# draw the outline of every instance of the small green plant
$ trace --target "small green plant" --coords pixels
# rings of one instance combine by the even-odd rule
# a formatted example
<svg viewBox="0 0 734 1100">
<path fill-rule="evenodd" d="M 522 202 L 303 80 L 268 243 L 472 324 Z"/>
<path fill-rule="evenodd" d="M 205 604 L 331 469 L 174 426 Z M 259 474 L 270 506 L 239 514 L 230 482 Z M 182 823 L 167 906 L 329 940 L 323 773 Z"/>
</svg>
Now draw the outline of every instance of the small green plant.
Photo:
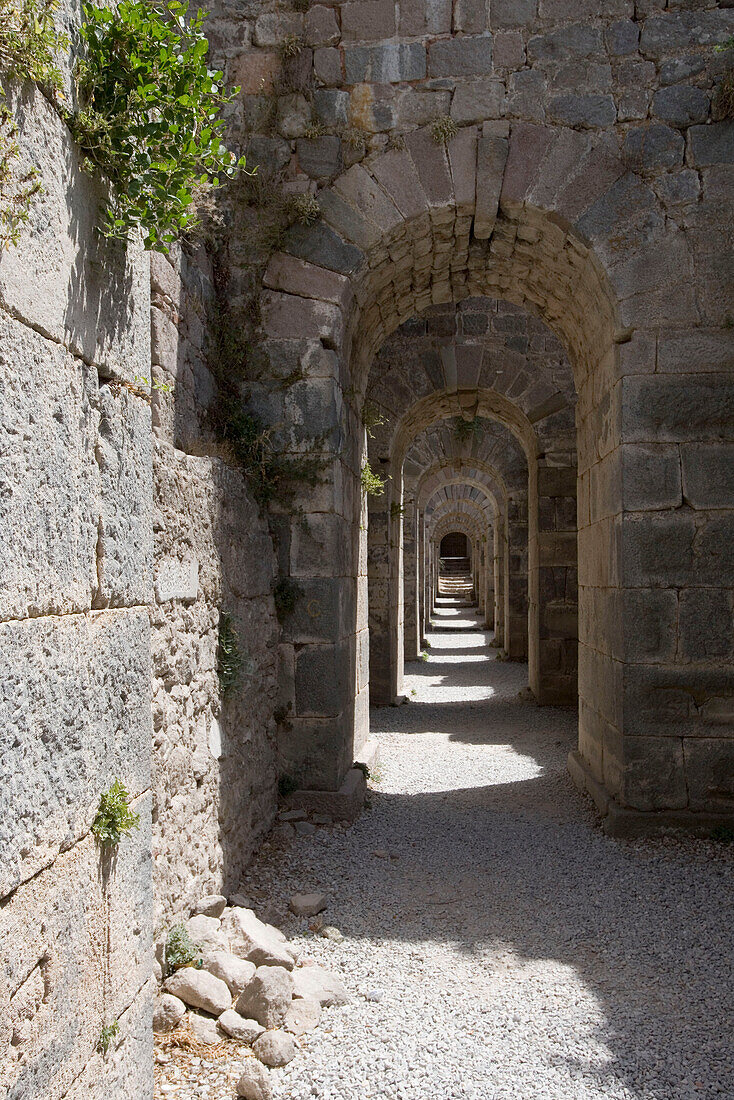
<svg viewBox="0 0 734 1100">
<path fill-rule="evenodd" d="M 361 418 L 369 437 L 374 439 L 374 434 L 373 430 L 388 423 L 389 421 L 383 410 L 374 402 L 370 400 L 365 400 L 362 410 Z"/>
<path fill-rule="evenodd" d="M 192 228 L 199 222 L 194 205 L 195 192 L 216 187 L 245 168 L 245 159 L 232 154 L 221 141 L 224 122 L 219 114 L 240 89 L 224 94 L 223 73 L 207 67 L 208 42 L 202 30 L 206 12 L 200 11 L 188 16 L 188 1 L 172 0 L 121 0 L 114 9 L 85 2 L 81 36 L 86 50 L 75 71 L 80 108 L 68 121 L 90 168 L 101 170 L 112 187 L 104 234 L 126 240 L 137 227 L 143 230 L 146 248 L 165 251 L 181 232 Z"/>
<path fill-rule="evenodd" d="M 460 417 L 456 422 L 454 429 L 454 435 L 457 440 L 463 443 L 472 440 L 481 434 L 481 421 L 477 418 L 468 421 Z"/>
<path fill-rule="evenodd" d="M 418 694 L 416 689 L 414 687 L 412 690 L 411 688 L 410 694 L 412 697 L 416 697 L 417 695 Z"/>
<path fill-rule="evenodd" d="M 227 695 L 239 682 L 243 661 L 239 645 L 239 637 L 232 618 L 228 612 L 221 611 L 219 621 L 217 656 L 217 670 L 220 687 L 223 696 Z"/>
<path fill-rule="evenodd" d="M 152 390 L 167 393 L 173 392 L 173 387 L 168 383 L 161 382 L 157 379 L 150 379 L 145 376 L 135 375 L 133 381 L 137 384 L 143 386 L 149 386 Z"/>
<path fill-rule="evenodd" d="M 434 121 L 431 130 L 433 140 L 438 144 L 447 145 L 450 140 L 457 134 L 458 128 L 455 122 L 448 116 L 442 116 Z"/>
<path fill-rule="evenodd" d="M 289 213 L 292 221 L 307 225 L 312 225 L 316 223 L 321 216 L 321 208 L 316 196 L 311 193 L 303 193 L 291 197 L 289 204 Z"/>
<path fill-rule="evenodd" d="M 99 807 L 91 827 L 93 834 L 102 845 L 117 846 L 123 837 L 139 827 L 140 815 L 130 809 L 128 791 L 119 779 L 115 779 L 109 789 L 101 795 Z"/>
<path fill-rule="evenodd" d="M 0 72 L 10 78 L 33 81 L 46 90 L 60 95 L 62 79 L 56 60 L 58 54 L 69 47 L 69 37 L 56 29 L 55 14 L 59 6 L 57 0 L 0 0 Z"/>
<path fill-rule="evenodd" d="M 360 471 L 360 478 L 362 490 L 365 496 L 379 496 L 383 494 L 386 482 L 373 472 L 370 466 L 369 462 L 365 462 Z"/>
<path fill-rule="evenodd" d="M 98 1042 L 98 1050 L 104 1055 L 106 1055 L 113 1041 L 119 1035 L 119 1022 L 115 1020 L 110 1024 L 104 1025 L 101 1030 Z"/>
<path fill-rule="evenodd" d="M 189 966 L 201 968 L 203 951 L 201 946 L 193 941 L 183 923 L 178 923 L 169 930 L 165 947 L 165 960 L 166 970 L 169 974 L 178 969 Z"/>
<path fill-rule="evenodd" d="M 284 36 L 279 45 L 279 50 L 281 57 L 285 59 L 292 58 L 300 54 L 304 44 L 302 38 L 298 35 L 291 33 Z"/>
<path fill-rule="evenodd" d="M 7 249 L 19 243 L 21 227 L 28 222 L 32 200 L 42 189 L 37 170 L 33 167 L 19 175 L 15 172 L 20 153 L 17 139 L 18 130 L 7 107 L 0 105 L 0 249 Z"/>
<path fill-rule="evenodd" d="M 307 139 L 314 140 L 323 136 L 327 133 L 327 128 L 321 121 L 314 121 L 309 124 L 304 133 L 304 135 Z"/>
<path fill-rule="evenodd" d="M 280 797 L 285 798 L 292 794 L 299 789 L 299 784 L 293 776 L 287 775 L 281 775 L 278 781 L 278 790 Z"/>
<path fill-rule="evenodd" d="M 367 135 L 364 131 L 356 127 L 350 127 L 343 132 L 342 137 L 342 141 L 353 150 L 357 150 L 365 147 Z"/>
<path fill-rule="evenodd" d="M 734 842 L 734 827 L 723 825 L 719 825 L 714 828 L 711 833 L 711 839 L 718 843 L 725 845 L 728 845 Z"/>
<path fill-rule="evenodd" d="M 721 53 L 725 52 L 729 50 L 734 50 L 734 34 L 725 40 L 721 43 L 717 44 L 714 49 L 716 53 Z"/>
<path fill-rule="evenodd" d="M 353 768 L 360 771 L 364 774 L 365 779 L 370 779 L 371 773 L 369 766 L 365 762 L 361 761 L 355 761 L 353 764 Z"/>
<path fill-rule="evenodd" d="M 429 655 L 427 651 L 423 650 L 421 653 L 420 658 L 422 661 L 427 662 L 429 659 Z"/>
<path fill-rule="evenodd" d="M 390 514 L 392 518 L 396 518 L 401 517 L 405 515 L 405 505 L 396 502 L 392 502 L 390 508 Z"/>
<path fill-rule="evenodd" d="M 303 593 L 302 588 L 288 577 L 280 576 L 273 589 L 273 596 L 278 620 L 282 623 L 292 615 L 299 599 Z"/>
</svg>

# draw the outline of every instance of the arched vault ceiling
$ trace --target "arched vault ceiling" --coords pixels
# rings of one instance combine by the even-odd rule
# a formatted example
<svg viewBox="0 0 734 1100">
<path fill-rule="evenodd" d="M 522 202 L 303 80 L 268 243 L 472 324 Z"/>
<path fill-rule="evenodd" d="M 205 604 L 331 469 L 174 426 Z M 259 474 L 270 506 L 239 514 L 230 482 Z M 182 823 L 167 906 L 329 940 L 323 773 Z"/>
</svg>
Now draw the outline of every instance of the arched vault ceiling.
<svg viewBox="0 0 734 1100">
<path fill-rule="evenodd" d="M 498 396 L 497 406 L 512 405 L 522 414 L 514 420 L 526 419 L 538 435 L 541 450 L 566 448 L 573 436 L 576 395 L 570 362 L 559 340 L 542 321 L 508 302 L 474 297 L 459 303 L 433 307 L 399 327 L 384 344 L 372 362 L 365 399 L 379 409 L 387 419 L 376 438 L 386 454 L 397 426 L 415 403 L 441 393 L 453 404 L 455 413 L 466 416 L 477 412 L 481 403 L 479 390 L 490 391 Z"/>
<path fill-rule="evenodd" d="M 413 484 L 427 471 L 437 467 L 452 467 L 458 473 L 462 470 L 481 470 L 490 472 L 500 484 L 504 493 L 515 493 L 527 490 L 528 469 L 526 457 L 515 436 L 500 423 L 478 417 L 472 424 L 456 419 L 439 421 L 415 436 L 405 458 L 405 475 L 407 484 Z"/>
</svg>

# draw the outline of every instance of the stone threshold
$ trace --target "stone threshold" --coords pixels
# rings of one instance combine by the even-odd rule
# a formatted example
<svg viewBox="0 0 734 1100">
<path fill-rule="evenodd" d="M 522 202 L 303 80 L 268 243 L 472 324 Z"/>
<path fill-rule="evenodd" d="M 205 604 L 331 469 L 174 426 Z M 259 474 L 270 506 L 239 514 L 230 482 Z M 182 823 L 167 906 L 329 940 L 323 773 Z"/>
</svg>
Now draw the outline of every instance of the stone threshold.
<svg viewBox="0 0 734 1100">
<path fill-rule="evenodd" d="M 607 835 L 623 839 L 679 833 L 704 837 L 709 837 L 713 829 L 719 826 L 734 827 L 734 814 L 701 812 L 674 809 L 650 811 L 643 811 L 623 806 L 613 797 L 593 775 L 588 765 L 576 749 L 568 755 L 568 771 L 573 782 L 581 792 L 589 795 L 602 817 L 602 828 Z"/>
<path fill-rule="evenodd" d="M 364 772 L 359 767 L 351 767 L 338 790 L 298 790 L 283 800 L 282 809 L 302 809 L 311 814 L 323 814 L 331 816 L 334 820 L 352 822 L 358 817 L 364 804 L 367 791 L 367 784 Z M 371 772 L 379 764 L 379 746 L 376 740 L 369 738 L 355 756 L 355 763 L 366 765 Z"/>
</svg>

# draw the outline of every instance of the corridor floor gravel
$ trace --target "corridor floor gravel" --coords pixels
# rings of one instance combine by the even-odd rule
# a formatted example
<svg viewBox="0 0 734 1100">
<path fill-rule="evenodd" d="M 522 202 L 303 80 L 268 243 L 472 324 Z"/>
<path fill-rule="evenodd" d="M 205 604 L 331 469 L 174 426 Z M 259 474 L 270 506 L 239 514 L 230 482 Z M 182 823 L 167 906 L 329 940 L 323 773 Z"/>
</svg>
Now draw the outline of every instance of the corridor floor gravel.
<svg viewBox="0 0 734 1100">
<path fill-rule="evenodd" d="M 340 973 L 354 999 L 346 1008 L 325 1010 L 320 1027 L 300 1040 L 296 1059 L 271 1077 L 281 1100 L 598 1100 L 688 1100 L 734 1096 L 734 1026 L 732 848 L 704 840 L 617 841 L 606 837 L 566 774 L 566 755 L 574 743 L 576 719 L 573 710 L 535 707 L 525 696 L 526 665 L 500 662 L 471 613 L 445 607 L 427 659 L 408 666 L 409 705 L 373 711 L 373 735 L 380 739 L 382 759 L 368 808 L 350 830 L 319 830 L 260 861 L 244 888 L 260 887 L 283 913 L 296 890 L 327 889 L 331 897 L 325 918 L 345 935 L 339 944 L 308 931 L 306 922 L 289 917 L 281 925 L 304 953 Z"/>
</svg>

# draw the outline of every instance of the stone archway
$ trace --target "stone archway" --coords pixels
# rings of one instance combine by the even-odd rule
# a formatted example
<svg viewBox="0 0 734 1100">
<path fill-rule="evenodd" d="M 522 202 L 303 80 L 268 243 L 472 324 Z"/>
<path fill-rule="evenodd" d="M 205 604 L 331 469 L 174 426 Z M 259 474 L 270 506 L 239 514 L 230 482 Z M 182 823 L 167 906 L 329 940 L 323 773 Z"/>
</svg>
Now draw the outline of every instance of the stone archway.
<svg viewBox="0 0 734 1100">
<path fill-rule="evenodd" d="M 288 751 L 305 784 L 336 786 L 366 730 L 364 688 L 354 665 L 364 618 L 364 577 L 358 561 L 358 477 L 365 450 L 349 442 L 360 437 L 360 404 L 372 355 L 396 326 L 432 304 L 481 295 L 507 299 L 537 312 L 560 338 L 572 363 L 578 397 L 577 413 L 580 583 L 579 679 L 580 731 L 573 772 L 617 825 L 654 810 L 683 817 L 730 805 L 712 778 L 711 767 L 733 774 L 734 742 L 722 733 L 721 718 L 732 695 L 731 675 L 722 668 L 705 671 L 669 649 L 662 666 L 651 664 L 637 620 L 640 607 L 655 603 L 661 627 L 683 584 L 701 580 L 707 553 L 718 563 L 710 582 L 720 588 L 725 562 L 719 543 L 732 515 L 719 513 L 705 492 L 695 497 L 694 515 L 681 510 L 681 487 L 666 494 L 649 485 L 644 472 L 660 468 L 684 445 L 708 446 L 712 427 L 680 397 L 694 387 L 697 409 L 710 407 L 700 382 L 676 377 L 675 340 L 699 324 L 692 274 L 696 261 L 682 232 L 667 223 L 653 188 L 629 169 L 604 137 L 585 136 L 582 167 L 569 182 L 567 130 L 528 123 L 463 128 L 443 149 L 422 129 L 407 135 L 405 149 L 386 152 L 348 170 L 319 195 L 325 222 L 313 228 L 297 228 L 268 268 L 262 306 L 266 343 L 296 349 L 305 377 L 286 397 L 285 410 L 295 425 L 307 414 L 347 445 L 339 458 L 334 457 L 317 505 L 306 501 L 307 522 L 323 525 L 326 512 L 331 538 L 352 548 L 340 575 L 300 577 L 307 591 L 329 592 L 330 605 L 317 641 L 296 622 L 288 641 L 296 646 L 294 733 Z M 309 684 L 326 672 L 336 687 L 326 715 L 309 700 Z M 705 341 L 697 353 L 688 336 L 693 357 L 705 369 Z M 656 372 L 661 347 L 668 370 Z"/>
</svg>

